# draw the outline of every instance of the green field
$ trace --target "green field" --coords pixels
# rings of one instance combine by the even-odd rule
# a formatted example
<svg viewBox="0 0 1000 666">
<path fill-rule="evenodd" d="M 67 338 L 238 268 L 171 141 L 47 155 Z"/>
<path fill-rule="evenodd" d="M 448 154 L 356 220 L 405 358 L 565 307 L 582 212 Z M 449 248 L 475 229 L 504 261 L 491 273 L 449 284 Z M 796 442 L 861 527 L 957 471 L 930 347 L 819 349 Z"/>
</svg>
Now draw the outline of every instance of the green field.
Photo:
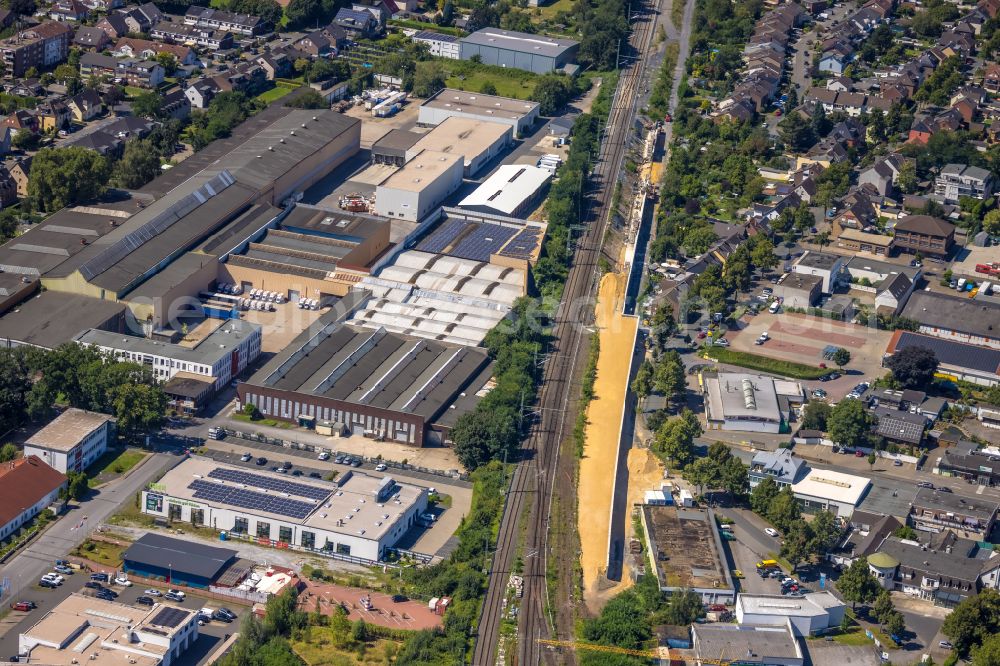
<svg viewBox="0 0 1000 666">
<path fill-rule="evenodd" d="M 712 358 L 719 362 L 798 379 L 816 379 L 832 371 L 831 370 L 789 361 L 781 360 L 746 352 L 742 352 L 720 347 L 711 347 L 703 350 L 703 354 Z"/>
<path fill-rule="evenodd" d="M 257 99 L 269 104 L 278 100 L 289 94 L 292 90 L 292 88 L 281 86 L 278 86 L 266 91 L 257 96 Z"/>
<path fill-rule="evenodd" d="M 528 99 L 533 91 L 538 75 L 526 71 L 478 64 L 470 61 L 453 61 L 443 65 L 447 75 L 446 83 L 448 87 L 471 92 L 480 92 L 484 84 L 489 82 L 495 87 L 498 95 L 522 99 Z"/>
<path fill-rule="evenodd" d="M 125 474 L 148 455 L 143 451 L 127 448 L 124 452 L 110 451 L 93 463 L 88 469 L 90 476 L 88 483 L 90 487 L 106 482 L 117 475 Z"/>
</svg>

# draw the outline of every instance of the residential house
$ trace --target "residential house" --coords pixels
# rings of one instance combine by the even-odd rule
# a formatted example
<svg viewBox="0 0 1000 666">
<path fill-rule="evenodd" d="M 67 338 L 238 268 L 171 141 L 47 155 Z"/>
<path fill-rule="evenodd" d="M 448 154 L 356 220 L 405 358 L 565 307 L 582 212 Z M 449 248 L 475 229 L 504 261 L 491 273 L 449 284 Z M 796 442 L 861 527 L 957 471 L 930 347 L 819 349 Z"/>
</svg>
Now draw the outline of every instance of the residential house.
<svg viewBox="0 0 1000 666">
<path fill-rule="evenodd" d="M 39 133 L 39 127 L 38 118 L 26 110 L 22 109 L 13 112 L 4 118 L 0 124 L 5 127 L 12 129 L 15 133 L 21 130 L 26 130 L 35 133 Z"/>
<path fill-rule="evenodd" d="M 282 78 L 288 75 L 292 70 L 293 64 L 288 55 L 282 52 L 271 52 L 257 57 L 254 61 L 257 64 L 264 70 L 267 80 L 272 81 L 277 78 Z"/>
<path fill-rule="evenodd" d="M 123 0 L 83 0 L 83 4 L 93 11 L 98 12 L 107 13 L 124 5 Z"/>
<path fill-rule="evenodd" d="M 36 110 L 36 114 L 39 119 L 42 131 L 54 131 L 63 129 L 68 126 L 72 116 L 70 109 L 65 102 L 57 100 L 45 103 L 39 106 Z"/>
<path fill-rule="evenodd" d="M 819 61 L 818 70 L 822 72 L 828 72 L 838 76 L 842 75 L 847 66 L 853 58 L 854 50 L 849 44 L 842 42 L 838 42 L 831 47 L 825 50 L 822 54 Z"/>
<path fill-rule="evenodd" d="M 793 455 L 789 449 L 780 448 L 773 451 L 759 451 L 755 454 L 749 467 L 748 476 L 750 488 L 754 488 L 766 478 L 771 478 L 779 487 L 790 486 L 798 482 L 807 472 L 804 460 Z"/>
<path fill-rule="evenodd" d="M 884 438 L 889 442 L 898 445 L 920 447 L 923 442 L 927 425 L 927 419 L 923 414 L 887 408 L 879 406 L 873 412 L 877 420 L 874 430 L 876 434 Z"/>
<path fill-rule="evenodd" d="M 30 68 L 40 69 L 51 67 L 65 60 L 68 54 L 69 44 L 73 37 L 73 29 L 62 22 L 50 21 L 21 31 L 16 36 L 0 41 L 0 52 L 7 74 L 16 77 L 23 77 Z"/>
<path fill-rule="evenodd" d="M 348 39 L 347 31 L 334 22 L 332 22 L 319 30 L 330 42 L 333 47 L 339 50 L 347 45 Z"/>
<path fill-rule="evenodd" d="M 379 24 L 379 30 L 384 32 L 388 19 L 400 11 L 398 6 L 394 0 L 354 0 L 351 5 L 352 11 L 366 11 L 372 14 L 377 20 Z"/>
<path fill-rule="evenodd" d="M 892 251 L 894 238 L 887 235 L 867 232 L 853 228 L 846 228 L 841 230 L 836 239 L 836 246 L 853 253 L 863 252 L 878 256 L 889 256 Z"/>
<path fill-rule="evenodd" d="M 7 163 L 6 166 L 15 183 L 17 196 L 22 198 L 28 195 L 29 176 L 32 159 L 31 157 L 24 157 Z"/>
<path fill-rule="evenodd" d="M 124 16 L 118 13 L 111 13 L 98 21 L 94 26 L 100 29 L 106 33 L 110 39 L 117 39 L 123 37 L 132 32 Z"/>
<path fill-rule="evenodd" d="M 130 58 L 122 59 L 95 53 L 87 53 L 80 58 L 80 67 L 81 75 L 85 77 L 94 76 L 100 77 L 105 76 L 129 86 L 144 88 L 154 88 L 164 81 L 165 75 L 163 67 L 155 61 L 142 61 Z"/>
<path fill-rule="evenodd" d="M 85 50 L 98 51 L 103 51 L 110 43 L 110 38 L 106 32 L 99 27 L 81 26 L 76 32 L 73 41 L 73 45 Z"/>
<path fill-rule="evenodd" d="M 914 254 L 919 253 L 925 256 L 933 256 L 943 258 L 948 256 L 954 243 L 955 225 L 935 217 L 924 215 L 910 215 L 897 220 L 894 229 L 895 241 L 894 246 L 902 252 Z"/>
<path fill-rule="evenodd" d="M 992 195 L 995 188 L 995 182 L 993 176 L 988 170 L 978 167 L 952 163 L 945 166 L 935 180 L 935 195 L 941 197 L 948 203 L 958 203 L 961 197 L 969 197 L 982 200 Z"/>
<path fill-rule="evenodd" d="M 894 516 L 870 513 L 866 511 L 855 511 L 848 522 L 847 531 L 834 549 L 828 554 L 828 559 L 835 564 L 844 567 L 849 566 L 856 558 L 871 556 L 887 537 L 895 531 L 904 525 Z"/>
<path fill-rule="evenodd" d="M 825 87 L 826 90 L 837 92 L 849 92 L 853 91 L 854 86 L 853 82 L 850 78 L 842 76 L 837 76 L 827 80 Z"/>
<path fill-rule="evenodd" d="M 185 95 L 193 108 L 203 109 L 207 108 L 212 99 L 220 90 L 217 84 L 211 79 L 200 79 L 187 86 L 184 90 Z"/>
<path fill-rule="evenodd" d="M 183 23 L 174 23 L 162 21 L 150 29 L 150 34 L 153 38 L 176 44 L 192 44 L 213 50 L 222 50 L 232 48 L 234 44 L 233 34 L 227 31 L 199 27 Z"/>
<path fill-rule="evenodd" d="M 167 43 L 141 39 L 124 37 L 118 40 L 115 44 L 113 55 L 120 57 L 127 57 L 154 61 L 159 54 L 166 53 L 174 56 L 179 66 L 194 66 L 198 61 L 197 55 L 191 47 L 184 45 Z"/>
<path fill-rule="evenodd" d="M 841 200 L 839 210 L 833 221 L 832 228 L 835 236 L 840 236 L 845 228 L 863 230 L 877 222 L 877 215 L 868 192 L 863 188 L 853 190 Z"/>
<path fill-rule="evenodd" d="M 129 6 L 116 10 L 124 19 L 128 28 L 128 32 L 135 33 L 148 32 L 159 23 L 164 21 L 165 17 L 163 13 L 151 2 L 140 5 L 135 5 Z"/>
<path fill-rule="evenodd" d="M 792 265 L 792 272 L 818 276 L 822 279 L 822 293 L 831 293 L 839 279 L 845 257 L 829 253 L 807 251 Z"/>
<path fill-rule="evenodd" d="M 991 61 L 986 67 L 982 86 L 985 90 L 994 95 L 1000 94 L 1000 64 Z"/>
<path fill-rule="evenodd" d="M 318 57 L 327 55 L 335 52 L 335 47 L 333 43 L 326 35 L 323 31 L 315 31 L 294 42 L 293 47 L 298 50 L 313 57 Z"/>
<path fill-rule="evenodd" d="M 230 12 L 202 6 L 192 5 L 188 9 L 184 17 L 185 24 L 248 36 L 252 36 L 263 33 L 268 23 L 258 16 Z"/>
<path fill-rule="evenodd" d="M 895 187 L 904 164 L 915 161 L 911 158 L 907 158 L 897 153 L 893 153 L 878 160 L 871 166 L 861 172 L 858 181 L 859 185 L 870 185 L 882 196 L 892 196 L 895 191 Z"/>
<path fill-rule="evenodd" d="M 453 59 L 460 59 L 460 45 L 459 38 L 452 35 L 423 30 L 412 36 L 412 40 L 428 45 L 431 55 L 441 57 Z"/>
<path fill-rule="evenodd" d="M 372 12 L 341 8 L 334 17 L 334 23 L 345 31 L 351 39 L 370 39 L 376 37 L 380 31 L 379 21 Z"/>
<path fill-rule="evenodd" d="M 73 138 L 62 145 L 65 147 L 77 147 L 92 150 L 104 156 L 120 157 L 123 152 L 125 144 L 125 139 L 102 130 L 97 130 Z"/>
<path fill-rule="evenodd" d="M 58 0 L 49 10 L 49 16 L 52 20 L 59 21 L 83 21 L 88 17 L 90 10 L 88 6 L 78 0 Z"/>
<path fill-rule="evenodd" d="M 981 541 L 989 541 L 998 517 L 1000 505 L 995 501 L 979 496 L 968 498 L 952 493 L 943 493 L 931 488 L 918 488 L 909 510 L 907 521 L 915 529 L 926 532 L 938 533 L 950 531 L 963 538 Z"/>
<path fill-rule="evenodd" d="M 103 113 L 105 109 L 103 101 L 100 95 L 95 90 L 86 90 L 74 96 L 67 101 L 67 105 L 71 112 L 74 120 L 78 122 L 85 122 L 94 119 Z"/>
<path fill-rule="evenodd" d="M 1000 460 L 1000 456 L 988 451 L 979 450 L 977 442 L 961 439 L 955 446 L 943 449 L 937 465 L 938 471 L 944 476 L 960 478 L 973 483 L 977 486 L 985 486 L 990 487 L 1000 485 Z"/>
<path fill-rule="evenodd" d="M 191 112 L 192 105 L 182 88 L 174 88 L 164 93 L 161 111 L 164 116 L 181 120 L 189 116 Z"/>
</svg>

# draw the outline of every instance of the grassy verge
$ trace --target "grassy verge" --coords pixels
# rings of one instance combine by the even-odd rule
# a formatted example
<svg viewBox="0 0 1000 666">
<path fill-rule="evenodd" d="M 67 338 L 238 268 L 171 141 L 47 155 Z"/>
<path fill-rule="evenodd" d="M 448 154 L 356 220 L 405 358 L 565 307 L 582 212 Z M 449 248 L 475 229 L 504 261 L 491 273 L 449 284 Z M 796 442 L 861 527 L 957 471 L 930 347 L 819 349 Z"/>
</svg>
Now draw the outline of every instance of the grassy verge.
<svg viewBox="0 0 1000 666">
<path fill-rule="evenodd" d="M 683 18 L 686 2 L 686 0 L 673 0 L 671 10 L 671 20 L 674 26 L 679 30 L 681 29 L 683 22 Z"/>
<path fill-rule="evenodd" d="M 701 351 L 702 356 L 708 358 L 709 356 L 719 363 L 723 363 L 798 379 L 816 379 L 832 371 L 831 370 L 789 361 L 776 359 L 747 352 L 742 352 L 720 347 L 714 347 L 710 350 Z"/>
<path fill-rule="evenodd" d="M 232 419 L 249 423 L 266 426 L 288 429 L 292 428 L 293 424 L 287 422 L 264 418 L 255 420 L 250 418 L 250 416 L 235 411 L 231 416 Z"/>
<path fill-rule="evenodd" d="M 663 63 L 660 69 L 649 100 L 649 109 L 651 116 L 658 119 L 663 118 L 668 111 L 669 103 L 672 90 L 674 73 L 679 55 L 679 42 L 671 41 L 666 45 Z"/>
<path fill-rule="evenodd" d="M 39 531 L 55 518 L 50 511 L 46 510 L 39 514 L 27 524 L 23 525 L 12 534 L 8 541 L 3 542 L 0 546 L 0 557 L 4 557 L 13 551 L 21 547 Z"/>
<path fill-rule="evenodd" d="M 585 431 L 587 423 L 587 408 L 594 395 L 594 386 L 597 374 L 597 365 L 600 353 L 600 341 L 599 336 L 596 332 L 591 338 L 591 343 L 586 368 L 584 372 L 579 411 L 573 433 L 575 448 L 578 457 L 582 457 L 584 452 L 585 436 Z"/>
<path fill-rule="evenodd" d="M 256 98 L 266 103 L 271 103 L 280 99 L 287 95 L 291 92 L 291 89 L 287 87 L 279 85 L 258 95 Z"/>
<path fill-rule="evenodd" d="M 106 482 L 108 476 L 125 474 L 133 468 L 146 457 L 146 453 L 142 451 L 133 449 L 127 449 L 120 453 L 112 451 L 105 454 L 91 465 L 88 472 L 91 478 L 87 481 L 90 487 Z"/>
</svg>

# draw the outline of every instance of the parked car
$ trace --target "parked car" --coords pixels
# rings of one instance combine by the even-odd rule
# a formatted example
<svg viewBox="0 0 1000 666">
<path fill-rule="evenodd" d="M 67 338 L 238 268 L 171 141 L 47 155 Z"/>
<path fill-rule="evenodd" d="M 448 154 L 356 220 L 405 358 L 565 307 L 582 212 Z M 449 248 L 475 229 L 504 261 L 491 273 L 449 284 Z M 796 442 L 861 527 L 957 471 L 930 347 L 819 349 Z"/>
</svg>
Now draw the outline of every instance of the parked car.
<svg viewBox="0 0 1000 666">
<path fill-rule="evenodd" d="M 939 487 L 936 489 L 938 492 L 947 493 L 953 493 L 952 489 L 948 487 Z"/>
<path fill-rule="evenodd" d="M 318 455 L 318 460 L 324 461 L 329 459 L 330 458 L 330 454 L 328 452 L 324 451 Z"/>
<path fill-rule="evenodd" d="M 292 476 L 297 476 L 295 477 L 301 476 L 303 475 L 303 471 L 299 469 L 296 469 L 291 472 Z"/>
<path fill-rule="evenodd" d="M 438 519 L 435 514 L 429 512 L 425 512 L 420 514 L 420 519 L 428 522 L 432 523 Z"/>
<path fill-rule="evenodd" d="M 265 457 L 258 457 L 255 462 L 257 466 L 262 466 L 266 465 L 268 461 Z"/>
<path fill-rule="evenodd" d="M 177 602 L 183 602 L 183 597 L 177 595 L 172 593 L 173 592 L 168 592 L 163 595 L 164 599 Z"/>
<path fill-rule="evenodd" d="M 758 337 L 755 341 L 755 345 L 763 345 L 769 338 L 768 331 L 763 331 Z"/>
<path fill-rule="evenodd" d="M 318 472 L 313 471 L 315 472 L 310 472 L 308 476 L 311 478 L 319 479 L 323 476 Z"/>
<path fill-rule="evenodd" d="M 354 458 L 351 463 L 351 467 L 356 468 L 360 468 L 362 465 L 362 460 L 359 458 Z"/>
<path fill-rule="evenodd" d="M 865 457 L 865 456 L 864 452 L 860 450 L 856 450 L 854 456 L 860 458 Z"/>
<path fill-rule="evenodd" d="M 344 464 L 345 458 L 343 455 L 337 455 L 333 461 L 337 464 Z"/>
<path fill-rule="evenodd" d="M 93 589 L 97 590 L 98 589 L 103 589 L 103 586 L 99 582 L 93 581 L 88 581 L 84 584 L 84 588 Z"/>
<path fill-rule="evenodd" d="M 772 537 L 776 538 L 780 536 L 778 532 L 778 531 L 773 528 L 769 527 L 768 527 L 764 529 L 765 534 Z"/>
<path fill-rule="evenodd" d="M 155 597 L 159 597 L 163 595 L 159 590 L 152 588 L 144 590 L 143 594 L 148 596 Z"/>
<path fill-rule="evenodd" d="M 934 485 L 932 483 L 925 481 L 921 481 L 916 484 L 916 487 L 921 488 L 927 488 L 934 489 Z"/>
<path fill-rule="evenodd" d="M 10 607 L 14 610 L 24 612 L 29 612 L 35 608 L 35 604 L 33 602 L 20 601 L 12 603 Z"/>
<path fill-rule="evenodd" d="M 713 345 L 723 347 L 729 347 L 730 343 L 729 343 L 728 339 L 724 338 L 725 337 L 721 337 L 713 340 Z"/>
<path fill-rule="evenodd" d="M 47 578 L 61 584 L 65 581 L 64 577 L 54 572 L 49 572 L 42 577 Z"/>
<path fill-rule="evenodd" d="M 186 596 L 186 593 L 180 590 L 176 589 L 169 589 L 167 593 L 172 594 L 179 597 L 183 600 Z"/>
<path fill-rule="evenodd" d="M 126 587 L 130 587 L 134 584 L 123 574 L 121 574 L 115 578 L 114 583 Z"/>
<path fill-rule="evenodd" d="M 939 646 L 946 649 L 953 649 L 953 644 L 950 642 L 946 640 L 941 640 L 943 641 L 939 641 Z"/>
<path fill-rule="evenodd" d="M 39 580 L 38 585 L 43 588 L 56 589 L 59 585 L 59 584 L 49 579 L 43 578 Z"/>
<path fill-rule="evenodd" d="M 220 611 L 216 610 L 211 615 L 211 619 L 214 620 L 226 623 L 232 622 L 232 618 L 226 615 L 221 613 Z"/>
<path fill-rule="evenodd" d="M 61 574 L 67 575 L 71 575 L 75 573 L 73 569 L 67 566 L 57 564 L 54 568 L 55 571 Z"/>
<path fill-rule="evenodd" d="M 827 397 L 827 392 L 822 389 L 814 389 L 811 394 L 813 398 L 822 399 Z"/>
<path fill-rule="evenodd" d="M 155 604 L 155 600 L 151 597 L 142 595 L 136 598 L 135 602 L 141 605 L 151 606 Z"/>
<path fill-rule="evenodd" d="M 237 615 L 231 610 L 225 607 L 221 607 L 215 612 L 229 618 L 229 620 L 233 620 L 237 619 Z"/>
<path fill-rule="evenodd" d="M 244 462 L 248 462 L 252 459 L 252 455 L 249 453 L 245 453 L 241 456 L 240 460 Z"/>
<path fill-rule="evenodd" d="M 384 463 L 380 463 L 375 467 L 375 471 L 380 472 L 386 471 L 388 466 Z"/>
<path fill-rule="evenodd" d="M 898 467 L 903 465 L 902 461 L 898 459 L 896 459 L 893 461 L 893 465 Z"/>
</svg>

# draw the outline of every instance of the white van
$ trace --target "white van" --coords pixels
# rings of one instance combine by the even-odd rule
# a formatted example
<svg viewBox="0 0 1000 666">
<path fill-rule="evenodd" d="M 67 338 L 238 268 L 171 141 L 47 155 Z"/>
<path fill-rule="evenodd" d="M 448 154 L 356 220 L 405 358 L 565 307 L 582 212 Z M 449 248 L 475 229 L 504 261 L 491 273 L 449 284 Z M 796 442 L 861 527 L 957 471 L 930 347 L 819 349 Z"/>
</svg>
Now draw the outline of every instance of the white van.
<svg viewBox="0 0 1000 666">
<path fill-rule="evenodd" d="M 768 309 L 771 314 L 777 314 L 780 308 L 780 304 L 778 300 L 774 300 Z"/>
</svg>

